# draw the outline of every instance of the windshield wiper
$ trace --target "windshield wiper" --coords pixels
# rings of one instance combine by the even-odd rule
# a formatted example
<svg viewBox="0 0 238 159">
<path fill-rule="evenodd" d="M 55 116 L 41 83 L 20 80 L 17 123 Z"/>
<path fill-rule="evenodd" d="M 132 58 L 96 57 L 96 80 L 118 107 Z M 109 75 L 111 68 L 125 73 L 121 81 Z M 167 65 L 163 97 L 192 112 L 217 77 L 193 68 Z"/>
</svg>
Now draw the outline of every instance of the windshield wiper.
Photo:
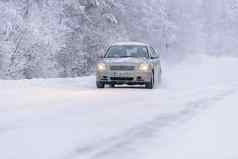
<svg viewBox="0 0 238 159">
<path fill-rule="evenodd" d="M 133 56 L 120 56 L 120 58 L 136 58 Z"/>
</svg>

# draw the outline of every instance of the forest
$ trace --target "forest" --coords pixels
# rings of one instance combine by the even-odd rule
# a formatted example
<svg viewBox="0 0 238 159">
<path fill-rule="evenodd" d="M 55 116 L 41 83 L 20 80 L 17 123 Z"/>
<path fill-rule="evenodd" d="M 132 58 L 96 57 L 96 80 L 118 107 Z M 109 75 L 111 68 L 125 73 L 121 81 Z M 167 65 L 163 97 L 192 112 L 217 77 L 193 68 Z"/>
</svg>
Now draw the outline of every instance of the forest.
<svg viewBox="0 0 238 159">
<path fill-rule="evenodd" d="M 57 78 L 85 76 L 94 73 L 95 65 L 100 56 L 104 54 L 107 47 L 114 42 L 129 41 L 137 41 L 149 43 L 157 49 L 164 60 L 178 61 L 189 55 L 198 54 L 208 54 L 214 56 L 237 56 L 238 36 L 238 0 L 174 0 L 122 0 L 118 1 L 114 0 L 0 0 L 0 79 L 7 79 Z"/>
</svg>

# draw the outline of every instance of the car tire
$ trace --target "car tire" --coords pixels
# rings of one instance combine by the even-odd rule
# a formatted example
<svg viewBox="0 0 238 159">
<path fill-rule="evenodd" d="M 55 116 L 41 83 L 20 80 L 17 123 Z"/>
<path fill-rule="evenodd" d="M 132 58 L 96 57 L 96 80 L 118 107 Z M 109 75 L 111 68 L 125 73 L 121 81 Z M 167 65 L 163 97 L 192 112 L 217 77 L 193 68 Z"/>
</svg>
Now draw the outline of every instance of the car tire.
<svg viewBox="0 0 238 159">
<path fill-rule="evenodd" d="M 154 87 L 154 71 L 152 74 L 151 81 L 145 84 L 146 88 L 149 89 L 153 89 Z"/>
<path fill-rule="evenodd" d="M 111 88 L 115 88 L 115 84 L 110 84 L 109 87 Z"/>
<path fill-rule="evenodd" d="M 101 88 L 99 89 L 104 88 L 105 88 L 105 84 L 101 82 L 96 82 L 96 83 L 97 88 Z"/>
</svg>

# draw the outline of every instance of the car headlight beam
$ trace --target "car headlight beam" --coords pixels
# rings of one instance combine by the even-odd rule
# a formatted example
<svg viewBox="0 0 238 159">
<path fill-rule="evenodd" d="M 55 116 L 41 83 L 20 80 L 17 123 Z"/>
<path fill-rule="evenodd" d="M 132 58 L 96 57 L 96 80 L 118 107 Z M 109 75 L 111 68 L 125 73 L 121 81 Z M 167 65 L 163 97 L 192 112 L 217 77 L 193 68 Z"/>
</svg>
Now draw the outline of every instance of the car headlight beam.
<svg viewBox="0 0 238 159">
<path fill-rule="evenodd" d="M 104 63 L 101 63 L 97 64 L 97 70 L 100 71 L 105 71 L 106 69 L 106 65 Z"/>
<path fill-rule="evenodd" d="M 148 72 L 150 69 L 150 65 L 148 64 L 140 64 L 139 67 L 139 71 L 146 72 Z"/>
</svg>

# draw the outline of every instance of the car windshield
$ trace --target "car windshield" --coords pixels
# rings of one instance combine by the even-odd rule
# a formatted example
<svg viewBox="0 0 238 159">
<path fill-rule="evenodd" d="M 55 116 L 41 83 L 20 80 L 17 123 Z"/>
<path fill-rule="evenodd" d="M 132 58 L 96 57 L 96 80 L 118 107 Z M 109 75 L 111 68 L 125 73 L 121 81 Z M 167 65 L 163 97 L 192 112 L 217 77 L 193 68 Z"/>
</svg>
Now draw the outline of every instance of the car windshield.
<svg viewBox="0 0 238 159">
<path fill-rule="evenodd" d="M 111 47 L 110 47 L 106 55 L 106 58 L 126 58 L 130 57 L 135 58 L 148 58 L 148 52 L 146 47 L 144 46 L 113 46 Z"/>
</svg>

